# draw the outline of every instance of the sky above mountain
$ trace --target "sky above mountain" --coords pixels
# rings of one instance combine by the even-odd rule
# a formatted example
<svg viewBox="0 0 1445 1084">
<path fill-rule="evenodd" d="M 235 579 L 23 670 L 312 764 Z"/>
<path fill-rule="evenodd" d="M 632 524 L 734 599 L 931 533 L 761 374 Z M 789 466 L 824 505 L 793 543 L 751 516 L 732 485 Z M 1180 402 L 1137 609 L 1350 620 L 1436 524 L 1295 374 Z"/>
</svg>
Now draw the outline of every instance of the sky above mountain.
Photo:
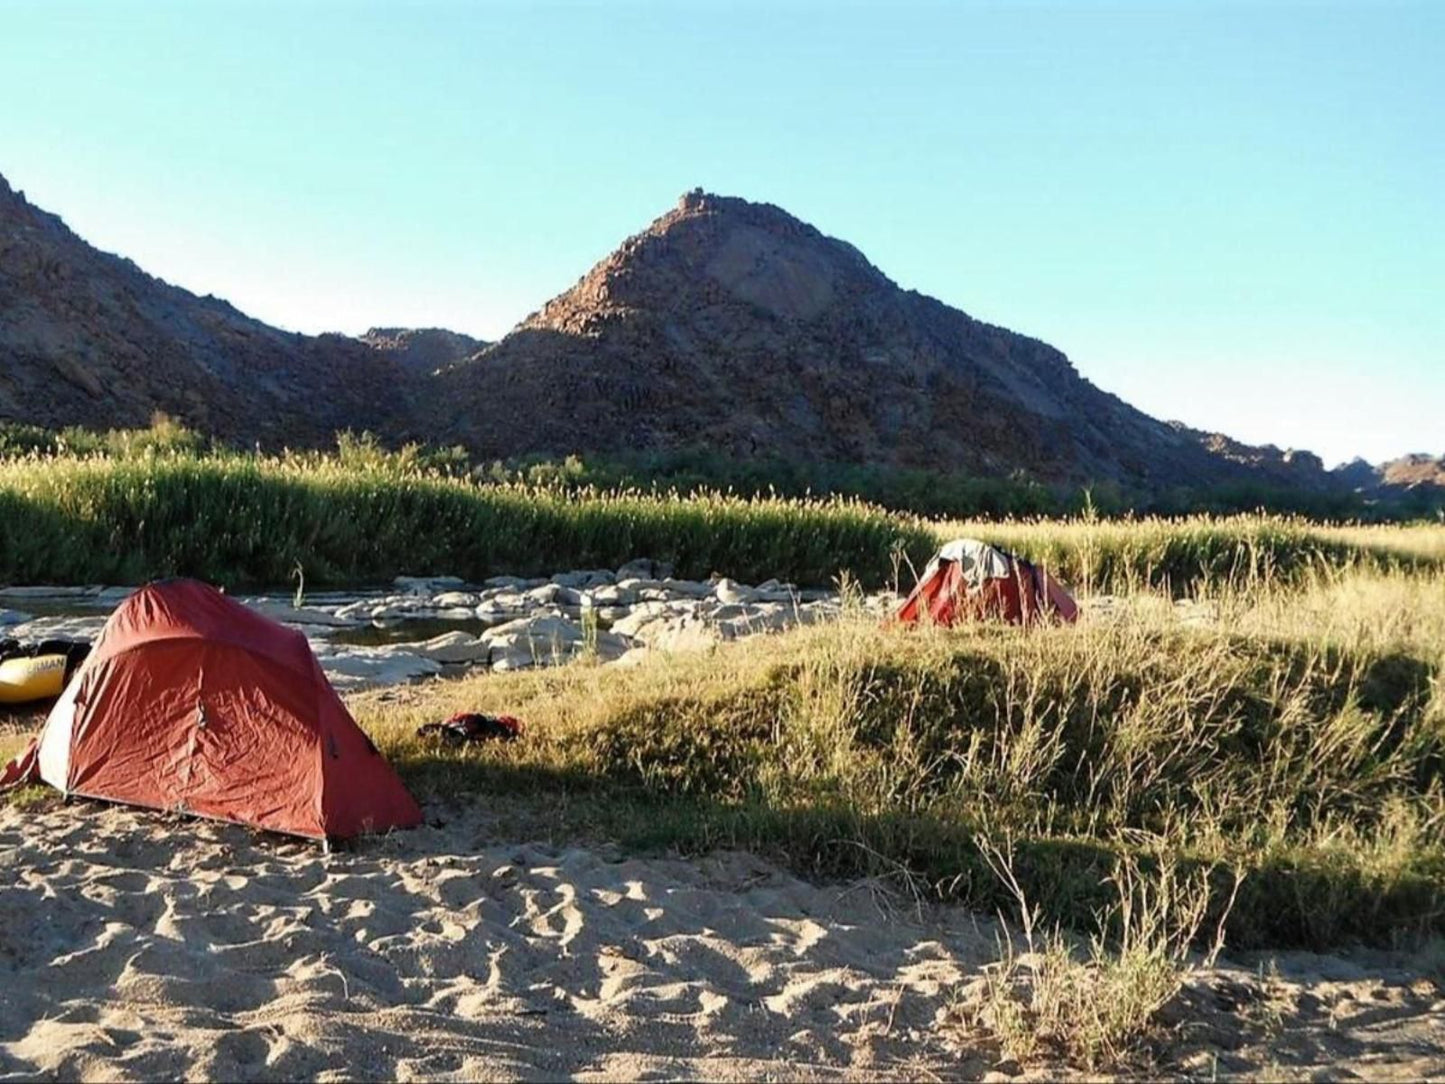
<svg viewBox="0 0 1445 1084">
<path fill-rule="evenodd" d="M 899 283 L 1062 348 L 1091 380 L 1151 413 L 1249 440 L 1317 450 L 1330 462 L 1445 448 L 1445 4 L 1122 2 L 907 3 L 338 3 L 0 2 L 0 173 L 91 241 L 198 293 L 216 293 L 263 320 L 297 330 L 358 332 L 372 325 L 437 325 L 495 339 L 694 186 L 771 202 L 854 244 Z"/>
</svg>

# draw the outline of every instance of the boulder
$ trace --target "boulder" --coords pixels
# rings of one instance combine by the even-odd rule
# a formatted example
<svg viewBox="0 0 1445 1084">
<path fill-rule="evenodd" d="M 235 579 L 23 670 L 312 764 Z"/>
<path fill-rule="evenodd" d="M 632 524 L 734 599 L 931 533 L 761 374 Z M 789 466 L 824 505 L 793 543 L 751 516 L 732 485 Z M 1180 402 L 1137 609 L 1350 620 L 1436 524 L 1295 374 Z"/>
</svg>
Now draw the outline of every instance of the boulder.
<svg viewBox="0 0 1445 1084">
<path fill-rule="evenodd" d="M 402 684 L 441 673 L 441 664 L 434 660 L 422 657 L 404 647 L 391 645 L 372 647 L 313 643 L 313 648 L 329 681 L 339 690 L 350 691 L 372 687 Z"/>
<path fill-rule="evenodd" d="M 648 558 L 639 558 L 628 562 L 619 568 L 616 573 L 616 580 L 620 582 L 627 579 L 660 579 L 671 575 L 672 568 L 671 564 L 656 561 Z"/>
<path fill-rule="evenodd" d="M 666 578 L 661 585 L 663 589 L 673 595 L 678 595 L 691 598 L 700 599 L 707 597 L 713 593 L 713 584 L 699 581 Z"/>
<path fill-rule="evenodd" d="M 490 589 L 506 589 L 519 590 L 529 588 L 537 584 L 524 578 L 513 576 L 497 576 L 483 580 L 483 586 Z"/>
<path fill-rule="evenodd" d="M 107 619 L 105 613 L 88 616 L 69 616 L 35 617 L 25 622 L 11 626 L 6 631 L 6 636 L 25 642 L 32 642 L 51 639 L 72 640 L 90 642 L 98 636 Z"/>
<path fill-rule="evenodd" d="M 13 586 L 0 588 L 0 601 L 19 601 L 52 600 L 57 603 L 71 603 L 86 604 L 98 599 L 104 589 L 100 585 L 71 587 L 41 585 L 43 586 Z"/>
<path fill-rule="evenodd" d="M 439 594 L 432 600 L 434 605 L 442 609 L 453 608 L 473 608 L 477 606 L 480 600 L 478 596 L 472 593 L 457 591 L 446 591 Z"/>
<path fill-rule="evenodd" d="M 330 611 L 308 606 L 295 607 L 288 602 L 272 598 L 260 597 L 241 600 L 249 609 L 272 620 L 289 625 L 347 628 L 355 626 L 361 622 L 355 618 L 345 617 L 338 611 Z"/>
<path fill-rule="evenodd" d="M 577 589 L 599 587 L 612 584 L 615 578 L 612 571 L 598 569 L 560 573 L 551 577 L 551 582 L 561 587 Z"/>
<path fill-rule="evenodd" d="M 509 622 L 486 631 L 482 636 L 495 644 L 509 637 L 519 637 L 541 644 L 580 642 L 584 637 L 584 631 L 579 623 L 554 615 L 537 615 Z"/>
<path fill-rule="evenodd" d="M 464 586 L 465 581 L 458 577 L 450 576 L 420 577 L 398 576 L 392 581 L 397 589 L 406 594 L 434 595 L 443 591 L 458 589 Z"/>
<path fill-rule="evenodd" d="M 410 651 L 425 658 L 446 664 L 487 662 L 492 645 L 486 640 L 458 630 L 440 635 L 421 643 L 405 645 Z"/>
<path fill-rule="evenodd" d="M 593 606 L 598 608 L 624 606 L 634 603 L 638 597 L 636 590 L 622 585 L 610 584 L 604 586 L 600 586 L 590 591 L 590 599 Z"/>
<path fill-rule="evenodd" d="M 613 623 L 611 631 L 625 636 L 636 637 L 640 628 L 667 613 L 668 609 L 667 604 L 662 602 L 645 602 L 633 607 L 626 617 Z"/>
<path fill-rule="evenodd" d="M 743 604 L 753 602 L 758 596 L 754 589 L 729 578 L 723 577 L 713 587 L 713 594 L 721 602 L 725 604 Z"/>
</svg>

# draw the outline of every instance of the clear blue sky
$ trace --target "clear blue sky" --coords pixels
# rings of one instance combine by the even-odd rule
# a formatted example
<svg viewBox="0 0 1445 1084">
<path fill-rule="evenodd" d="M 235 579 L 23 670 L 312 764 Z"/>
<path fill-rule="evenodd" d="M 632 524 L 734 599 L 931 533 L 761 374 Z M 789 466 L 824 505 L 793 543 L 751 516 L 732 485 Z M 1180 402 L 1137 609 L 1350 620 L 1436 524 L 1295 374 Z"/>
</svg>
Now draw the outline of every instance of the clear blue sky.
<svg viewBox="0 0 1445 1084">
<path fill-rule="evenodd" d="M 441 325 L 496 338 L 694 186 L 776 203 L 857 246 L 897 282 L 1062 348 L 1089 379 L 1152 413 L 1259 442 L 1316 449 L 1330 461 L 1445 448 L 1445 2 L 1140 3 L 609 3 L 33 2 L 0 1 L 0 173 L 91 241 L 165 278 L 291 329 L 358 332 L 373 324 Z"/>
</svg>

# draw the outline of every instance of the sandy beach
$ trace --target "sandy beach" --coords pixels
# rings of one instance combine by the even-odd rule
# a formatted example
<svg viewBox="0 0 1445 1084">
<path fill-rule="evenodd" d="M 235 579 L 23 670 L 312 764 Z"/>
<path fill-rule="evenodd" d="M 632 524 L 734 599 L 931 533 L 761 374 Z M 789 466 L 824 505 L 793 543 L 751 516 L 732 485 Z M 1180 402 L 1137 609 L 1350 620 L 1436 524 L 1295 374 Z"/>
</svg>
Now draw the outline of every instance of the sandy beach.
<svg viewBox="0 0 1445 1084">
<path fill-rule="evenodd" d="M 749 854 L 637 859 L 598 849 L 498 843 L 475 814 L 327 855 L 313 845 L 226 826 L 83 802 L 37 810 L 0 809 L 0 1078 L 378 1079 L 653 1078 L 757 1079 L 962 1078 L 1055 1075 L 1065 1067 L 1005 1063 L 966 1020 L 983 968 L 997 957 L 998 924 L 958 908 L 919 907 L 885 884 L 810 885 Z M 1296 954 L 1228 962 L 1194 976 L 1176 1008 L 1175 1037 L 1155 1055 L 1155 1067 L 1193 1076 L 1414 1078 L 1445 1075 L 1445 1003 L 1439 963 L 1379 953 L 1351 958 Z"/>
</svg>

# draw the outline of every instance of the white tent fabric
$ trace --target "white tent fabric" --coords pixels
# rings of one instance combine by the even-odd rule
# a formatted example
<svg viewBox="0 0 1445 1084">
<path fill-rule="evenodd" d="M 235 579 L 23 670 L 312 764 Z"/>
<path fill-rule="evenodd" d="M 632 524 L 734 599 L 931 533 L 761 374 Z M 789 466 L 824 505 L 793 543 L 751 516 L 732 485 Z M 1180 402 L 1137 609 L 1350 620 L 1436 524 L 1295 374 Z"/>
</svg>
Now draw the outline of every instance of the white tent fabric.
<svg viewBox="0 0 1445 1084">
<path fill-rule="evenodd" d="M 926 582 L 944 562 L 954 562 L 960 564 L 963 577 L 971 589 L 978 590 L 986 580 L 1008 578 L 1014 574 L 1013 562 L 1007 555 L 996 547 L 977 539 L 956 539 L 945 544 L 927 566 L 921 580 Z"/>
</svg>

